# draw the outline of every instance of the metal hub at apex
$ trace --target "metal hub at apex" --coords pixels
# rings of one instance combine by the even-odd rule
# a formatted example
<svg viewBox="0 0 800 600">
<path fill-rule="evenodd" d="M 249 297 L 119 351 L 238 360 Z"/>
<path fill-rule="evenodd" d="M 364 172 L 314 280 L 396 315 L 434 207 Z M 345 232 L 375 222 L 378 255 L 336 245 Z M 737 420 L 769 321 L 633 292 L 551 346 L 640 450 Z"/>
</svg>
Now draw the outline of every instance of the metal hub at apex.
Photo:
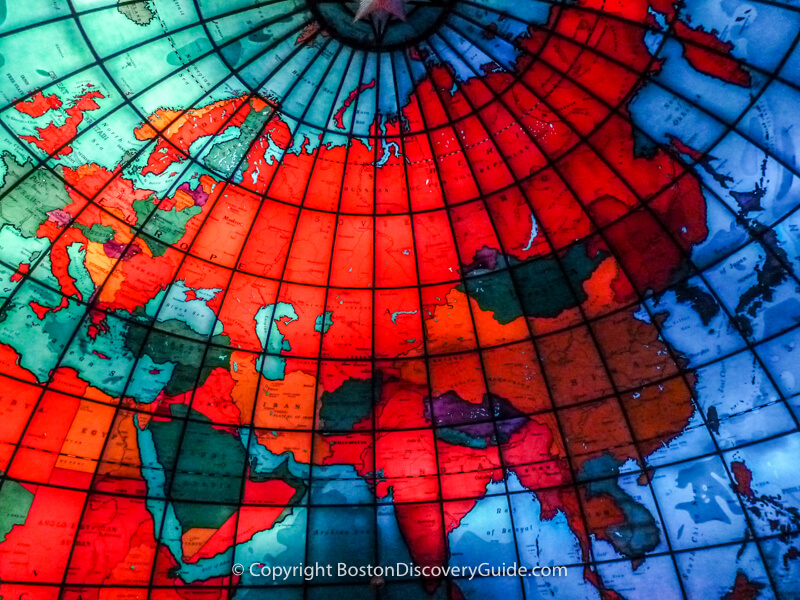
<svg viewBox="0 0 800 600">
<path fill-rule="evenodd" d="M 310 9 L 326 33 L 353 47 L 368 50 L 393 50 L 411 46 L 424 39 L 437 30 L 450 11 L 456 0 L 416 0 L 412 2 L 405 0 L 308 0 Z"/>
</svg>

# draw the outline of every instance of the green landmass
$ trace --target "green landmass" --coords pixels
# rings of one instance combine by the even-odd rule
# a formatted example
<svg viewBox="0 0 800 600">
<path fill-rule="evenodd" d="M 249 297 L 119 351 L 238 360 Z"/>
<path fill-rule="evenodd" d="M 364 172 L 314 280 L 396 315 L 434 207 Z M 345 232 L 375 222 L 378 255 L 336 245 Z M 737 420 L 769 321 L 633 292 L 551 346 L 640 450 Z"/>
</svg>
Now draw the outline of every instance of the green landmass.
<svg viewBox="0 0 800 600">
<path fill-rule="evenodd" d="M 28 163 L 18 164 L 10 153 L 3 153 L 1 158 L 7 169 L 4 187 L 0 188 L 0 227 L 7 225 L 13 226 L 25 237 L 35 237 L 39 226 L 47 220 L 48 212 L 66 207 L 71 201 L 63 183 L 49 170 L 41 168 L 25 177 L 31 171 L 32 165 Z M 11 190 L 12 186 L 21 180 L 19 184 Z"/>
<path fill-rule="evenodd" d="M 372 377 L 364 379 L 350 378 L 344 381 L 340 387 L 333 391 L 324 391 L 321 397 L 320 419 L 324 428 L 330 430 L 351 430 L 356 423 L 369 415 L 374 401 L 380 397 L 383 381 L 381 371 L 376 371 Z"/>
<path fill-rule="evenodd" d="M 171 396 L 179 395 L 203 385 L 212 371 L 220 367 L 230 371 L 231 352 L 229 336 L 217 335 L 211 338 L 211 343 L 217 345 L 209 348 L 208 353 L 204 356 L 207 338 L 191 329 L 188 325 L 176 320 L 169 320 L 161 323 L 147 337 L 147 328 L 135 324 L 129 328 L 126 338 L 126 344 L 133 354 L 139 357 L 146 354 L 156 363 L 165 363 L 170 362 L 176 364 L 173 374 L 163 393 Z"/>
<path fill-rule="evenodd" d="M 140 0 L 136 1 L 126 0 L 118 0 L 117 9 L 121 14 L 137 25 L 142 26 L 147 26 L 156 16 L 150 0 Z"/>
</svg>

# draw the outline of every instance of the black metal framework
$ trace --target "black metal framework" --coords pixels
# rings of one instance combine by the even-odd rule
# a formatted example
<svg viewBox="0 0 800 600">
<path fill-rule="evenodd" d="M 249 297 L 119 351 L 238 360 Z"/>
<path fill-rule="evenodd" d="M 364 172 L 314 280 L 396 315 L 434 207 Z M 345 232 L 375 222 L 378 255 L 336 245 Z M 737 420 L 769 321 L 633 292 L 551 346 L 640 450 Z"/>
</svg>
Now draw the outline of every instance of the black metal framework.
<svg viewBox="0 0 800 600">
<path fill-rule="evenodd" d="M 429 353 L 427 336 L 423 338 L 424 351 L 420 357 L 400 357 L 392 361 L 417 360 L 426 365 L 428 394 L 433 396 L 433 386 L 429 367 L 430 362 L 448 356 L 474 353 L 480 361 L 485 387 L 488 392 L 492 389 L 483 365 L 484 352 L 492 348 L 514 346 L 514 345 L 528 346 L 534 349 L 546 388 L 552 404 L 552 396 L 547 369 L 541 364 L 541 356 L 538 347 L 542 339 L 564 332 L 567 329 L 586 325 L 591 336 L 606 373 L 613 387 L 613 394 L 592 398 L 570 407 L 589 405 L 601 399 L 616 400 L 626 418 L 632 439 L 637 451 L 639 470 L 627 471 L 626 474 L 646 474 L 675 465 L 684 464 L 699 458 L 718 457 L 732 483 L 734 480 L 725 458 L 736 450 L 764 443 L 798 433 L 799 430 L 797 415 L 794 412 L 788 398 L 783 394 L 773 375 L 757 350 L 757 348 L 800 327 L 800 324 L 790 326 L 769 336 L 754 339 L 746 334 L 736 320 L 734 312 L 726 304 L 708 280 L 705 272 L 719 264 L 723 263 L 746 245 L 758 243 L 758 238 L 763 237 L 764 231 L 754 231 L 751 227 L 748 231 L 750 239 L 744 243 L 729 249 L 710 262 L 698 266 L 686 252 L 682 258 L 691 270 L 686 276 L 687 281 L 691 276 L 704 283 L 706 288 L 724 313 L 724 316 L 741 337 L 741 346 L 714 359 L 696 364 L 691 369 L 682 369 L 677 375 L 672 375 L 661 380 L 663 382 L 681 378 L 690 390 L 693 389 L 687 376 L 711 364 L 722 362 L 735 355 L 746 354 L 753 357 L 765 374 L 779 398 L 779 403 L 785 406 L 792 420 L 786 430 L 763 438 L 748 441 L 736 445 L 721 445 L 717 437 L 708 427 L 708 421 L 699 405 L 696 406 L 715 448 L 710 452 L 670 462 L 662 462 L 655 466 L 651 464 L 641 450 L 642 443 L 648 440 L 636 439 L 628 415 L 625 413 L 625 406 L 620 397 L 631 390 L 618 387 L 611 372 L 602 347 L 595 336 L 592 323 L 622 311 L 627 311 L 634 306 L 643 306 L 663 337 L 666 337 L 650 303 L 657 299 L 658 296 L 651 293 L 637 293 L 637 298 L 633 303 L 596 316 L 588 316 L 582 308 L 579 308 L 582 318 L 580 323 L 539 335 L 530 328 L 530 323 L 528 323 L 528 336 L 520 339 L 493 346 L 482 346 L 476 335 L 476 348 L 445 353 Z M 239 66 L 232 65 L 223 52 L 227 45 L 263 28 L 265 25 L 261 20 L 251 29 L 237 37 L 218 44 L 208 27 L 222 16 L 244 15 L 254 9 L 253 5 L 225 12 L 222 15 L 204 16 L 199 0 L 192 0 L 197 17 L 191 24 L 169 32 L 165 27 L 163 32 L 109 56 L 101 57 L 95 49 L 90 36 L 86 32 L 81 23 L 83 17 L 103 10 L 116 10 L 116 4 L 76 12 L 74 5 L 70 2 L 70 14 L 47 21 L 22 27 L 0 34 L 0 39 L 56 21 L 73 20 L 82 35 L 82 41 L 92 53 L 94 62 L 55 80 L 54 83 L 64 81 L 84 71 L 98 67 L 122 99 L 120 104 L 91 126 L 79 131 L 75 137 L 66 144 L 71 144 L 77 138 L 89 133 L 92 128 L 117 110 L 130 109 L 145 122 L 148 117 L 133 102 L 160 83 L 200 62 L 204 57 L 217 56 L 235 78 L 250 65 L 257 63 L 259 56 L 253 58 Z M 496 18 L 517 19 L 513 15 L 497 12 L 490 6 L 471 0 L 446 0 L 436 5 L 442 7 L 441 17 L 417 34 L 403 40 L 402 44 L 382 46 L 380 32 L 375 31 L 372 43 L 363 43 L 333 25 L 326 19 L 319 6 L 322 3 L 311 0 L 305 8 L 276 15 L 273 22 L 278 22 L 289 14 L 307 14 L 305 25 L 309 25 L 315 17 L 330 36 L 312 46 L 296 46 L 292 53 L 276 67 L 264 74 L 263 81 L 258 86 L 248 86 L 240 80 L 244 87 L 249 87 L 247 98 L 259 97 L 264 86 L 268 84 L 271 78 L 289 63 L 298 52 L 311 52 L 313 56 L 284 95 L 289 98 L 302 78 L 315 65 L 315 62 L 328 60 L 322 81 L 324 81 L 338 60 L 347 61 L 343 72 L 346 75 L 352 67 L 361 72 L 358 80 L 361 83 L 368 65 L 379 75 L 376 77 L 375 99 L 381 99 L 381 67 L 391 65 L 394 75 L 394 90 L 383 91 L 399 99 L 399 89 L 397 77 L 400 73 L 406 74 L 412 71 L 408 55 L 402 50 L 411 45 L 425 47 L 430 53 L 431 61 L 442 61 L 441 49 L 446 48 L 457 58 L 462 59 L 463 65 L 471 68 L 469 60 L 465 59 L 457 47 L 453 46 L 444 34 L 445 30 L 469 40 L 469 35 L 458 27 L 458 22 L 471 22 L 474 25 L 483 25 L 459 8 L 464 5 L 476 6 L 494 15 Z M 697 102 L 681 93 L 664 86 L 662 82 L 655 80 L 649 74 L 649 69 L 658 58 L 666 42 L 675 38 L 674 23 L 679 18 L 681 8 L 664 30 L 628 22 L 628 24 L 642 29 L 642 35 L 647 31 L 654 31 L 662 35 L 660 46 L 655 50 L 646 69 L 638 71 L 614 57 L 600 53 L 595 47 L 569 38 L 570 43 L 580 47 L 581 52 L 598 54 L 602 59 L 634 73 L 640 79 L 640 85 L 662 86 L 669 93 L 722 124 L 722 134 L 698 157 L 690 161 L 680 160 L 685 170 L 677 177 L 694 176 L 693 170 L 733 131 L 796 177 L 800 176 L 800 170 L 792 164 L 789 164 L 742 131 L 738 124 L 775 81 L 790 88 L 800 90 L 800 86 L 780 75 L 783 66 L 794 51 L 800 41 L 800 32 L 788 49 L 777 67 L 769 72 L 751 64 L 745 64 L 747 68 L 765 78 L 761 87 L 753 93 L 751 101 L 738 118 L 729 123 L 711 113 Z M 128 97 L 105 65 L 113 58 L 138 47 L 143 47 L 159 39 L 168 39 L 180 31 L 201 25 L 207 36 L 212 49 L 193 60 L 183 64 L 177 69 L 142 91 Z M 664 521 L 656 492 L 652 489 L 652 482 L 647 485 L 650 487 L 650 496 L 656 509 L 660 531 L 664 535 L 668 550 L 664 552 L 654 552 L 647 555 L 648 558 L 666 556 L 672 560 L 681 594 L 685 599 L 689 596 L 683 587 L 683 578 L 676 557 L 687 552 L 718 547 L 738 546 L 743 544 L 755 544 L 768 577 L 775 597 L 781 597 L 763 543 L 787 535 L 796 535 L 797 532 L 783 532 L 768 536 L 759 536 L 749 512 L 742 499 L 737 495 L 740 506 L 747 523 L 747 528 L 740 538 L 715 545 L 701 545 L 689 549 L 674 549 Z M 573 128 L 577 139 L 576 145 L 555 158 L 539 147 L 541 154 L 548 160 L 544 168 L 554 171 L 580 205 L 579 195 L 571 187 L 568 178 L 561 175 L 558 162 L 578 146 L 589 147 L 639 202 L 639 208 L 655 217 L 650 202 L 665 190 L 659 190 L 650 197 L 641 197 L 620 171 L 593 146 L 592 134 L 582 134 Z M 596 131 L 612 117 L 622 115 L 624 108 L 632 98 L 629 96 L 622 99 L 615 106 L 594 94 L 568 72 L 563 72 L 538 53 L 529 55 L 532 60 L 542 61 L 544 65 L 591 96 L 609 110 L 608 116 L 597 124 Z M 321 136 L 336 135 L 337 136 L 356 137 L 356 121 L 359 103 L 363 98 L 359 95 L 354 99 L 351 120 L 346 132 L 329 130 L 328 128 L 311 124 L 306 119 L 308 109 L 319 92 L 317 88 L 301 114 L 288 116 L 297 125 L 294 133 L 303 127 L 314 127 L 319 130 Z M 61 174 L 53 159 L 63 147 L 57 149 L 42 160 L 37 153 L 26 147 L 27 152 L 29 153 L 35 165 L 19 180 L 6 189 L 3 196 L 7 195 L 39 169 L 46 169 L 66 186 L 71 187 Z M 569 3 L 551 2 L 551 21 L 546 24 L 531 24 L 546 33 L 547 39 L 566 37 L 556 29 L 563 12 L 560 7 L 569 6 L 570 10 L 585 10 L 587 14 L 598 14 L 600 11 L 584 8 Z M 43 253 L 31 267 L 28 274 L 22 274 L 22 280 L 1 306 L 0 313 L 4 312 L 12 305 L 17 292 L 30 282 L 55 292 L 62 293 L 36 278 L 36 266 L 42 263 L 48 254 Z M 66 345 L 61 353 L 54 368 L 59 368 L 91 311 L 98 310 L 92 300 L 86 302 L 71 297 L 70 300 L 84 306 L 83 317 L 78 320 Z M 288 260 L 284 264 L 281 276 L 272 280 L 279 284 L 276 299 L 279 298 L 286 284 L 324 288 L 323 314 L 327 306 L 331 284 L 332 265 L 328 265 L 328 277 L 325 285 L 315 286 L 285 279 Z M 581 487 L 593 481 L 593 479 L 579 476 L 575 469 L 574 457 L 571 457 L 565 443 L 565 458 L 571 473 L 571 482 L 562 486 L 579 495 Z M 224 187 L 236 187 L 240 185 L 232 181 L 230 175 L 237 170 L 234 168 L 228 173 L 213 173 L 192 156 L 185 156 L 184 173 L 194 166 L 209 172 L 222 181 Z M 311 485 L 314 479 L 313 436 L 322 433 L 315 415 L 311 429 L 283 429 L 282 431 L 308 433 L 311 440 L 311 457 L 309 462 L 308 480 Z M 337 209 L 333 211 L 318 210 L 321 212 L 340 216 L 354 215 L 366 216 L 374 221 L 386 214 L 378 212 L 376 198 L 373 198 L 373 210 L 371 214 L 349 213 L 342 210 L 343 184 L 340 187 Z M 437 128 L 431 127 L 425 121 L 425 115 L 422 115 L 424 126 L 420 131 L 408 132 L 401 129 L 397 136 L 389 136 L 403 149 L 408 134 L 424 134 L 432 148 L 433 146 L 431 135 Z M 371 358 L 324 358 L 325 361 L 355 361 L 369 363 L 373 374 L 379 365 L 388 360 L 375 357 L 375 319 L 372 320 L 373 335 L 372 344 L 374 345 Z M 168 287 L 175 284 L 182 265 L 189 259 L 202 262 L 210 262 L 192 253 L 193 239 L 188 248 L 172 247 L 182 255 L 181 264 L 176 268 Z M 310 485 L 309 498 L 298 506 L 307 513 L 306 527 L 309 528 L 310 514 L 321 507 L 354 506 L 349 504 L 318 504 L 313 501 L 313 487 Z M 297 356 L 317 361 L 317 377 L 314 392 L 315 403 L 319 401 L 320 371 L 323 360 L 322 349 L 326 333 L 320 331 L 319 350 L 316 356 Z M 87 200 L 86 206 L 96 207 L 115 220 L 117 217 L 95 201 L 107 186 L 107 184 L 90 198 L 75 188 L 71 188 L 72 193 Z M 134 233 L 129 243 L 128 249 L 138 236 L 163 244 L 158 238 L 145 230 L 150 217 L 131 229 Z M 477 276 L 463 275 L 464 267 L 471 257 L 459 256 L 459 266 L 462 274 L 452 280 L 431 285 L 439 286 L 445 283 L 465 285 Z M 512 499 L 516 494 L 524 493 L 508 489 L 507 481 L 504 482 L 509 514 L 512 521 L 512 531 L 519 560 L 519 548 L 517 544 L 516 527 L 513 526 L 514 510 Z M 712 199 L 729 211 L 734 218 L 736 214 L 715 190 L 700 180 L 705 198 Z M 380 561 L 378 513 L 382 503 L 360 504 L 358 506 L 371 507 L 375 513 L 375 549 L 373 550 L 377 561 Z M 216 265 L 228 272 L 228 285 L 224 288 L 220 312 L 226 300 L 231 283 L 238 273 L 261 277 L 238 268 L 226 268 Z M 563 122 L 571 126 L 570 121 L 563 116 L 547 97 L 540 97 L 529 86 L 527 88 L 552 114 L 559 116 Z M 559 417 L 566 407 L 553 404 L 540 414 L 554 414 L 562 440 L 566 439 Z M 473 176 L 479 191 L 476 197 L 463 201 L 461 204 L 477 203 L 485 205 L 488 196 L 499 192 L 494 190 L 490 193 L 480 190 L 479 179 Z M 623 561 L 628 559 L 596 560 L 593 556 L 586 557 L 586 561 L 573 566 L 583 566 L 597 572 L 597 564 Z M 566 273 L 563 262 L 559 255 L 565 248 L 556 248 L 544 231 L 548 244 L 552 251 L 552 256 L 562 274 Z M 791 264 L 773 253 L 772 256 L 782 264 L 787 276 L 800 287 L 800 281 Z M 250 447 L 258 427 L 255 425 L 255 411 L 250 416 L 250 423 L 242 426 L 249 430 L 246 452 L 250 454 Z M 373 426 L 369 432 L 372 435 L 373 461 L 376 461 L 374 451 L 378 437 L 387 431 L 376 426 L 375 413 L 372 411 Z M 61 582 L 62 593 L 70 587 L 92 588 L 86 584 L 74 585 L 67 580 L 74 544 L 67 562 L 67 569 Z M 20 98 L 0 109 L 0 125 L 9 136 L 16 137 L 15 131 L 1 117 Z M 220 88 L 228 80 L 223 78 L 211 89 L 204 89 L 199 82 L 196 82 L 200 95 L 197 102 L 206 98 L 208 93 Z M 757 4 L 779 7 L 781 10 L 800 12 L 799 8 L 767 0 L 755 0 Z M 140 321 L 132 320 L 128 323 L 146 327 L 145 342 L 155 329 L 156 319 L 154 318 L 144 324 Z M 121 171 L 133 164 L 138 157 L 145 155 L 152 144 L 146 144 L 127 160 Z M 423 288 L 427 286 L 420 284 L 419 267 L 416 265 L 418 285 L 388 289 L 417 288 L 421 311 L 423 305 Z M 393 215 L 416 215 L 439 209 L 413 210 L 408 196 L 406 196 L 408 211 L 392 213 Z M 88 498 L 92 494 L 114 497 L 115 493 L 93 491 L 94 485 L 90 486 L 82 513 L 81 521 L 89 505 Z M 593 221 L 594 229 L 590 235 L 603 237 L 614 222 L 601 226 Z M 139 409 L 115 405 L 114 423 L 123 412 L 133 414 L 141 412 Z M 768 226 L 770 230 L 787 220 L 800 206 L 792 208 Z M 173 471 L 165 497 L 143 497 L 168 503 L 172 501 L 171 485 L 176 471 Z M 442 497 L 441 473 L 437 470 L 439 497 L 434 503 L 438 503 L 444 521 L 444 501 Z M 260 207 L 268 201 L 284 202 L 269 196 L 272 181 L 264 188 L 267 191 L 260 195 Z M 371 291 L 374 307 L 376 291 L 387 288 L 376 286 L 374 267 L 372 285 L 363 288 L 350 288 Z M 464 94 L 469 105 L 469 115 L 477 117 L 483 124 L 480 112 L 481 106 L 474 106 Z M 164 142 L 176 150 L 178 149 L 163 133 L 169 125 L 159 132 L 154 142 Z M 279 6 L 286 3 L 281 0 L 269 0 L 255 5 L 255 8 Z M 211 342 L 211 334 L 204 343 L 204 358 L 218 346 Z M 305 190 L 297 206 L 298 210 L 305 208 L 309 188 L 310 178 L 305 187 Z M 141 587 L 147 590 L 149 597 L 152 590 L 160 587 L 155 584 L 153 577 L 155 574 L 155 559 L 149 585 Z M 40 404 L 46 393 L 52 389 L 52 380 L 41 385 Z M 463 140 L 456 136 L 463 154 L 472 173 L 474 166 L 469 162 Z M 510 187 L 521 187 L 521 183 L 537 173 L 533 173 L 525 178 L 513 177 L 514 180 Z M 681 358 L 668 343 L 667 348 L 676 364 L 681 364 Z M 136 368 L 135 361 L 127 378 L 122 396 L 131 384 L 132 375 Z M 499 448 L 500 469 L 508 473 L 508 467 L 504 461 L 502 448 Z M 379 168 L 376 165 L 378 157 L 378 143 L 373 144 L 373 169 Z M 528 53 L 513 40 L 506 41 L 518 53 Z M 246 464 L 239 495 L 240 502 L 244 495 L 244 483 L 247 475 Z M 451 119 L 446 125 L 456 130 L 459 120 L 451 115 Z M 0 257 L 0 266 L 13 271 L 17 266 L 9 264 Z M 632 122 L 632 126 L 639 134 L 653 141 L 648 134 Z M 501 94 L 493 92 L 490 102 L 504 102 Z M 255 357 L 268 355 L 268 351 L 238 350 L 252 353 Z M 107 311 L 106 318 L 126 320 L 112 311 Z M 22 432 L 20 442 L 31 424 L 35 410 L 31 412 L 31 417 Z M 441 184 L 442 175 L 434 156 L 433 165 Z M 411 219 L 415 256 L 420 259 L 416 250 L 417 238 L 413 230 L 413 219 Z M 681 246 L 662 223 L 665 232 L 679 249 Z M 339 586 L 340 583 L 316 582 L 313 585 L 316 586 Z M 299 218 L 296 221 L 289 245 L 290 248 L 297 232 Z M 532 212 L 536 215 L 536 205 L 528 198 L 525 199 Z M 603 17 L 625 21 L 624 17 L 602 13 Z M 305 556 L 307 561 L 309 556 L 309 535 L 306 535 Z M 313 586 L 303 583 L 302 589 L 305 598 L 309 594 L 309 588 Z M 526 130 L 531 144 L 538 145 L 535 136 Z M 493 413 L 491 420 L 496 432 L 499 420 Z M 475 318 L 471 306 L 469 311 L 473 329 L 475 331 Z M 12 479 L 6 475 L 0 476 L 0 486 Z M 408 185 L 408 171 L 410 167 L 404 162 L 404 176 Z M 289 36 L 276 40 L 270 45 L 275 48 Z M 584 531 L 589 531 L 586 516 L 582 515 Z M 179 177 L 165 198 L 174 192 L 180 180 Z M 453 239 L 456 238 L 452 220 L 448 221 Z M 65 226 L 53 243 L 54 245 L 60 237 L 72 224 Z M 175 120 L 179 118 L 194 106 L 186 106 Z M 521 77 L 515 76 L 513 82 L 525 85 Z M 249 142 L 252 148 L 261 135 L 256 136 Z M 432 433 L 439 426 L 435 425 L 435 418 L 429 428 Z M 106 281 L 121 263 L 119 260 L 110 272 Z M 337 95 L 341 94 L 344 77 L 339 83 Z M 327 122 L 329 124 L 335 106 L 332 104 Z M 509 158 L 501 154 L 500 160 L 507 165 Z M 499 241 L 501 236 L 497 235 L 497 227 L 492 223 L 494 234 Z M 183 418 L 184 431 L 191 418 Z M 455 84 L 458 89 L 464 84 L 456 78 Z M 314 165 L 319 155 L 319 147 L 315 150 Z M 126 4 L 136 4 L 137 0 L 123 0 Z M 20 446 L 14 447 L 11 463 Z M 160 312 L 166 300 L 166 294 L 158 309 Z M 446 107 L 445 99 L 439 94 L 440 102 Z M 156 539 L 159 540 L 164 532 L 156 532 Z M 105 446 L 110 438 L 107 438 L 100 456 L 105 454 Z M 99 467 L 94 475 L 93 485 L 98 477 Z M 381 597 L 381 589 L 375 590 L 376 597 Z M 260 389 L 261 373 L 255 390 Z M 332 240 L 336 238 L 337 218 Z M 269 334 L 263 348 L 269 347 Z M 232 589 L 230 581 L 222 587 Z M 32 97 L 33 90 L 21 99 Z M 196 388 L 200 376 L 200 369 L 197 372 Z M 411 7 L 411 11 L 419 10 L 416 4 Z M 228 115 L 227 124 L 236 114 Z M 299 29 L 293 30 L 291 35 L 298 35 Z M 249 235 L 252 233 L 255 221 L 250 226 Z M 623 261 L 616 261 L 624 271 Z M 694 43 L 686 40 L 681 40 L 685 45 Z M 190 402 L 190 409 L 194 401 L 194 391 Z M 525 597 L 525 587 L 521 584 L 522 594 Z M 510 266 L 505 268 L 512 270 L 520 266 Z M 346 176 L 346 167 L 343 169 L 342 178 Z M 592 221 L 590 211 L 584 211 Z M 215 315 L 215 324 L 219 321 L 219 315 Z M 459 205 L 447 204 L 448 209 Z M 270 110 L 279 111 L 279 107 L 272 107 Z M 407 82 L 413 90 L 414 82 Z M 396 68 L 399 65 L 405 65 L 405 69 Z M 397 106 L 398 115 L 403 106 Z M 334 254 L 332 250 L 330 259 L 332 263 Z M 26 482 L 18 477 L 14 481 Z M 240 250 L 240 260 L 245 247 Z M 375 462 L 373 462 L 373 471 L 377 469 Z M 351 145 L 346 146 L 348 155 Z M 324 433 L 333 433 L 331 430 L 325 430 Z M 373 226 L 373 237 L 377 228 Z M 59 390 L 60 394 L 71 395 Z M 513 176 L 513 169 L 507 169 Z M 392 429 L 391 431 L 402 431 L 402 429 Z M 0 197 L 0 206 L 4 198 Z M 179 502 L 191 502 L 184 499 Z M 388 61 L 383 56 L 389 55 Z M 449 211 L 445 212 L 450 219 Z M 671 187 L 676 180 L 670 182 Z M 209 215 L 205 215 L 203 223 Z M 206 147 L 212 143 L 206 142 Z M 656 222 L 662 222 L 656 217 Z M 373 253 L 375 246 L 373 238 Z M 73 222 L 80 217 L 80 213 Z M 51 487 L 65 487 L 56 485 Z M 534 493 L 541 490 L 532 490 Z M 239 162 L 240 164 L 247 152 Z M 491 211 L 486 211 L 491 216 Z M 377 100 L 375 110 L 377 112 Z M 180 452 L 179 444 L 177 452 Z"/>
</svg>

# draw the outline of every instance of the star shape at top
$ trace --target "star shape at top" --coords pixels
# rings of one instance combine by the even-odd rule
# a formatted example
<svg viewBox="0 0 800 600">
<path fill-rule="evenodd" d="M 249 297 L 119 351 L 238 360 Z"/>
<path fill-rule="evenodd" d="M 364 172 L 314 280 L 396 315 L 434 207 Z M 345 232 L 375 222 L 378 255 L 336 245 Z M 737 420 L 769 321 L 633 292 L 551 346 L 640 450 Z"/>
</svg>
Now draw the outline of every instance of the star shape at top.
<svg viewBox="0 0 800 600">
<path fill-rule="evenodd" d="M 406 20 L 406 0 L 359 0 L 359 6 L 354 19 L 357 21 L 363 20 L 369 17 L 376 18 L 380 20 L 388 19 L 388 17 L 393 17 L 402 21 Z"/>
</svg>

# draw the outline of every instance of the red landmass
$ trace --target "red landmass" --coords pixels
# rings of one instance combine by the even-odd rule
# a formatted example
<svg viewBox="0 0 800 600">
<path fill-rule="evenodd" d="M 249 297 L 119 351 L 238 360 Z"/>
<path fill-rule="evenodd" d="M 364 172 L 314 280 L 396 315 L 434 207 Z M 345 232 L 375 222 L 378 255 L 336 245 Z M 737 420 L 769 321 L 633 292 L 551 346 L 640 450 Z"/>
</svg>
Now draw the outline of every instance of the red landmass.
<svg viewBox="0 0 800 600">
<path fill-rule="evenodd" d="M 445 543 L 445 536 L 450 532 L 443 525 L 441 506 L 437 503 L 427 503 L 425 504 L 395 504 L 395 513 L 399 527 L 414 563 L 420 567 L 444 566 L 447 557 L 447 549 Z M 430 594 L 441 583 L 442 577 L 423 577 L 423 585 Z M 473 501 L 467 511 L 462 511 L 464 516 L 474 505 Z"/>
<path fill-rule="evenodd" d="M 212 423 L 236 425 L 242 424 L 239 409 L 233 401 L 231 395 L 235 382 L 227 369 L 218 368 L 213 370 L 202 386 L 178 396 L 174 400 L 179 403 L 186 404 L 191 403 L 192 408 L 210 419 Z"/>
<path fill-rule="evenodd" d="M 87 495 L 83 492 L 44 486 L 35 486 L 30 490 L 35 494 L 24 524 L 13 527 L 0 547 L 0 580 L 15 581 L 21 580 L 39 584 L 46 583 L 61 584 L 83 506 Z"/>
<path fill-rule="evenodd" d="M 742 570 L 738 570 L 733 587 L 729 592 L 722 596 L 720 600 L 756 600 L 761 594 L 761 592 L 766 586 L 762 583 L 751 581 Z"/>
<path fill-rule="evenodd" d="M 72 148 L 68 145 L 76 135 L 78 127 L 84 119 L 84 112 L 96 110 L 100 107 L 94 99 L 98 98 L 102 99 L 106 97 L 101 92 L 94 90 L 86 92 L 78 98 L 74 104 L 65 111 L 67 115 L 65 123 L 59 127 L 52 122 L 45 128 L 36 128 L 37 136 L 21 136 L 21 139 L 33 144 L 49 155 L 60 156 L 66 155 L 72 152 Z M 20 103 L 14 107 L 20 109 Z M 20 111 L 25 112 L 28 106 Z"/>
<path fill-rule="evenodd" d="M 60 108 L 63 104 L 56 94 L 52 94 L 47 96 L 43 95 L 42 91 L 37 91 L 33 96 L 26 100 L 19 102 L 15 105 L 16 110 L 29 116 L 36 118 L 44 115 L 47 111 Z"/>
<path fill-rule="evenodd" d="M 205 543 L 197 552 L 184 560 L 188 563 L 193 563 L 199 560 L 215 556 L 225 551 L 233 545 L 238 545 L 247 542 L 258 532 L 271 529 L 277 520 L 287 509 L 287 504 L 294 494 L 296 490 L 281 480 L 271 480 L 263 482 L 255 482 L 248 480 L 246 484 L 252 491 L 247 494 L 252 498 L 262 498 L 275 506 L 244 506 L 232 514 L 228 519 Z M 234 542 L 234 533 L 236 538 Z"/>
<path fill-rule="evenodd" d="M 146 507 L 144 499 L 97 495 L 90 496 L 76 538 L 67 577 L 68 583 L 89 584 L 146 585 L 149 581 L 150 569 L 155 552 L 155 541 L 153 537 L 153 519 Z M 130 552 L 135 548 L 142 548 L 137 555 Z"/>
<path fill-rule="evenodd" d="M 751 78 L 749 73 L 731 53 L 734 47 L 731 42 L 724 42 L 719 39 L 715 30 L 708 32 L 701 27 L 693 28 L 679 20 L 674 23 L 676 38 L 682 42 L 684 57 L 694 69 L 707 75 L 721 79 L 726 82 L 743 87 L 749 87 L 751 83 Z"/>
<path fill-rule="evenodd" d="M 371 89 L 375 87 L 375 79 L 359 85 L 356 89 L 352 90 L 341 106 L 334 115 L 333 119 L 337 128 L 341 129 L 345 129 L 343 122 L 344 115 L 347 110 L 361 93 L 368 89 Z"/>
<path fill-rule="evenodd" d="M 744 461 L 733 461 L 731 464 L 731 470 L 735 480 L 734 490 L 740 495 L 749 498 L 755 498 L 755 494 L 753 491 L 751 486 L 753 478 L 752 472 L 750 470 L 746 465 Z"/>
<path fill-rule="evenodd" d="M 29 272 L 30 266 L 28 263 L 20 263 L 15 273 L 11 276 L 10 281 L 15 282 L 21 281 L 25 275 Z"/>
<path fill-rule="evenodd" d="M 149 121 L 135 131 L 137 139 L 149 139 L 157 136 L 157 128 L 163 128 L 162 135 L 148 158 L 148 163 L 142 171 L 143 176 L 149 173 L 160 174 L 166 171 L 169 166 L 188 157 L 191 144 L 201 137 L 220 134 L 222 130 L 232 126 L 238 127 L 242 124 L 252 109 L 261 110 L 266 109 L 267 104 L 259 99 L 253 99 L 247 102 L 245 96 L 220 101 L 200 109 L 190 110 L 184 113 L 162 109 L 153 114 Z"/>
</svg>

